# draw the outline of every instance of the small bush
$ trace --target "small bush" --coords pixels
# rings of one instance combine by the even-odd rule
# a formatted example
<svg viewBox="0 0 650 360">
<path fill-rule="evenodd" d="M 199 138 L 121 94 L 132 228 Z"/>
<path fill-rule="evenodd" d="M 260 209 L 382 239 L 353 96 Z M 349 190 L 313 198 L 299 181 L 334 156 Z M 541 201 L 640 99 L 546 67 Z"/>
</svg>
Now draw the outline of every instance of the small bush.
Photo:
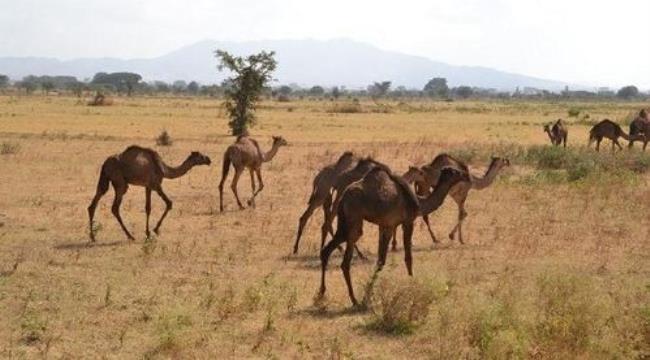
<svg viewBox="0 0 650 360">
<path fill-rule="evenodd" d="M 576 117 L 581 113 L 581 109 L 577 108 L 570 108 L 568 111 L 568 116 L 571 117 Z"/>
<path fill-rule="evenodd" d="M 277 97 L 277 101 L 280 102 L 290 102 L 291 100 L 289 96 L 287 95 L 280 95 Z"/>
<path fill-rule="evenodd" d="M 156 323 L 156 329 L 159 340 L 158 350 L 168 350 L 180 345 L 180 338 L 187 327 L 191 326 L 192 322 L 190 317 L 183 309 L 175 309 L 161 313 Z"/>
<path fill-rule="evenodd" d="M 2 142 L 2 144 L 0 144 L 0 155 L 8 155 L 17 154 L 20 150 L 20 144 L 18 143 L 6 142 Z"/>
<path fill-rule="evenodd" d="M 526 155 L 530 162 L 534 162 L 539 169 L 560 169 L 565 168 L 571 162 L 570 155 L 564 148 L 557 146 L 533 146 L 528 149 L 527 155 Z"/>
<path fill-rule="evenodd" d="M 577 158 L 571 161 L 567 167 L 567 179 L 572 182 L 581 180 L 586 178 L 599 170 L 598 164 L 592 159 Z"/>
<path fill-rule="evenodd" d="M 390 281 L 382 280 L 373 291 L 370 301 L 370 309 L 374 315 L 368 326 L 371 329 L 395 335 L 409 334 L 426 320 L 429 315 L 430 308 L 434 301 L 446 295 L 449 290 L 448 284 L 442 283 L 424 282 L 411 279 L 404 281 Z"/>
<path fill-rule="evenodd" d="M 327 111 L 329 113 L 359 113 L 363 112 L 361 105 L 358 101 L 351 101 L 353 102 L 341 103 L 336 103 L 329 107 Z"/>
<path fill-rule="evenodd" d="M 173 142 L 169 134 L 166 130 L 163 130 L 160 134 L 156 139 L 156 144 L 159 146 L 171 146 Z"/>
</svg>

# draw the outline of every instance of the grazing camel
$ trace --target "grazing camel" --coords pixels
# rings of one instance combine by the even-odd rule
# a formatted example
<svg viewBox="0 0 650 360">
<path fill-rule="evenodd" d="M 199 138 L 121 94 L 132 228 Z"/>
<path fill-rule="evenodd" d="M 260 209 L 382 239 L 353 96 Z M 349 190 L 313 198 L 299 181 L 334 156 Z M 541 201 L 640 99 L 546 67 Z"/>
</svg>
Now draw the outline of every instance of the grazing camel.
<svg viewBox="0 0 650 360">
<path fill-rule="evenodd" d="M 248 203 L 249 206 L 255 207 L 255 197 L 263 190 L 264 186 L 261 174 L 261 169 L 262 163 L 271 161 L 277 153 L 280 147 L 288 144 L 286 140 L 279 136 L 273 136 L 273 142 L 272 147 L 267 153 L 263 153 L 260 148 L 258 142 L 247 135 L 243 135 L 238 137 L 235 143 L 229 146 L 224 154 L 222 169 L 222 177 L 219 184 L 220 210 L 222 213 L 224 209 L 223 202 L 223 186 L 228 174 L 231 163 L 236 171 L 231 184 L 231 188 L 235 196 L 238 205 L 240 209 L 244 209 L 237 192 L 237 185 L 240 177 L 245 168 L 249 168 L 252 190 L 252 196 Z M 256 191 L 255 180 L 255 173 L 259 182 L 259 187 Z"/>
<path fill-rule="evenodd" d="M 639 114 L 630 124 L 629 129 L 629 134 L 630 138 L 628 147 L 632 149 L 634 141 L 643 141 L 643 150 L 645 151 L 647 144 L 649 140 L 648 136 L 650 136 L 650 120 L 647 115 L 645 109 L 642 109 Z"/>
<path fill-rule="evenodd" d="M 645 138 L 641 135 L 636 135 L 631 137 L 623 131 L 619 125 L 609 119 L 605 119 L 592 127 L 590 131 L 588 146 L 590 146 L 595 140 L 596 144 L 596 151 L 599 151 L 600 144 L 603 138 L 607 138 L 612 140 L 612 152 L 616 151 L 614 146 L 618 146 L 622 151 L 622 147 L 618 141 L 618 138 L 621 137 L 626 140 L 631 141 L 631 139 L 637 140 Z"/>
<path fill-rule="evenodd" d="M 449 189 L 460 181 L 468 181 L 467 174 L 451 168 L 446 168 L 441 171 L 438 185 L 432 194 L 425 198 L 418 198 L 413 192 L 408 184 L 382 167 L 376 167 L 366 174 L 362 180 L 351 185 L 345 190 L 340 206 L 337 210 L 338 224 L 334 237 L 321 251 L 321 277 L 320 296 L 324 296 L 326 290 L 325 281 L 325 276 L 330 255 L 335 248 L 346 242 L 345 252 L 341 267 L 346 283 L 350 299 L 354 307 L 358 305 L 351 282 L 350 267 L 354 246 L 362 234 L 364 220 L 378 225 L 380 230 L 378 257 L 376 271 L 380 271 L 385 263 L 389 243 L 394 229 L 401 224 L 404 232 L 405 263 L 409 275 L 412 276 L 412 244 L 413 224 L 417 216 L 433 213 L 442 203 Z"/>
<path fill-rule="evenodd" d="M 128 191 L 128 185 L 144 186 L 146 190 L 146 236 L 150 237 L 149 220 L 151 209 L 151 191 L 155 191 L 166 203 L 166 208 L 153 231 L 158 235 L 161 224 L 168 213 L 172 208 L 172 202 L 162 190 L 162 182 L 164 178 L 173 179 L 183 176 L 193 167 L 199 165 L 210 165 L 210 158 L 198 152 L 192 152 L 184 162 L 179 167 L 169 167 L 155 150 L 133 145 L 120 154 L 108 157 L 102 166 L 95 196 L 88 208 L 90 229 L 90 238 L 94 243 L 95 237 L 93 229 L 93 220 L 96 207 L 100 199 L 108 190 L 109 182 L 113 185 L 115 196 L 112 207 L 112 212 L 118 221 L 122 229 L 130 240 L 135 240 L 124 224 L 119 211 L 123 196 Z"/>
<path fill-rule="evenodd" d="M 294 255 L 298 252 L 298 246 L 306 224 L 313 213 L 318 207 L 322 207 L 325 216 L 330 209 L 332 202 L 332 190 L 338 178 L 341 174 L 350 170 L 356 166 L 360 159 L 351 152 L 344 152 L 336 162 L 321 169 L 313 180 L 312 187 L 312 192 L 309 199 L 307 208 L 302 215 L 299 220 L 298 230 L 296 239 L 293 250 Z M 321 228 L 321 248 L 323 247 L 327 235 L 328 229 L 324 222 Z"/>
<path fill-rule="evenodd" d="M 559 145 L 563 143 L 563 146 L 566 147 L 568 132 L 568 130 L 560 118 L 553 124 L 548 124 L 544 125 L 544 130 L 548 135 L 551 141 L 552 145 Z"/>
<path fill-rule="evenodd" d="M 473 176 L 465 163 L 445 153 L 439 155 L 429 164 L 422 167 L 422 169 L 425 173 L 425 182 L 416 183 L 416 191 L 419 196 L 425 196 L 430 193 L 432 187 L 435 188 L 439 181 L 441 170 L 447 166 L 468 174 L 468 181 L 462 181 L 457 184 L 449 191 L 449 195 L 453 198 L 458 207 L 458 219 L 457 223 L 448 236 L 452 241 L 457 231 L 460 243 L 464 244 L 462 233 L 462 223 L 468 215 L 465 207 L 465 203 L 470 189 L 481 190 L 490 186 L 493 182 L 500 171 L 505 167 L 510 165 L 509 159 L 493 157 L 488 169 L 482 177 Z"/>
</svg>

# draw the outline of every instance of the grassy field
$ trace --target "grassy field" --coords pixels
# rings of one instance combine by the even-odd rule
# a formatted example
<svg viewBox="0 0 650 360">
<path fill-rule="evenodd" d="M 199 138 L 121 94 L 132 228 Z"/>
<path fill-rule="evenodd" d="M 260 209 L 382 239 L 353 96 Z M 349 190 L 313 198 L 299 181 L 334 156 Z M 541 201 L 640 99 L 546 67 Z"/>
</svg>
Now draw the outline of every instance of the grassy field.
<svg viewBox="0 0 650 360">
<path fill-rule="evenodd" d="M 612 155 L 605 152 L 598 156 L 585 149 L 589 124 L 605 117 L 622 122 L 646 104 L 622 103 L 446 102 L 361 103 L 352 113 L 341 113 L 347 105 L 324 101 L 266 102 L 258 112 L 259 123 L 252 132 L 266 150 L 275 134 L 290 141 L 263 170 L 266 187 L 257 200 L 257 208 L 238 211 L 231 191 L 225 194 L 226 212 L 219 214 L 217 189 L 223 151 L 234 139 L 227 135 L 227 122 L 217 100 L 181 98 L 118 98 L 111 107 L 88 107 L 73 97 L 0 97 L 0 358 L 356 358 L 646 358 L 650 357 L 650 191 L 648 187 L 650 160 L 637 149 Z M 414 237 L 414 280 L 407 277 L 401 251 L 389 254 L 388 263 L 375 283 L 367 312 L 351 310 L 339 266 L 342 255 L 335 251 L 329 269 L 327 299 L 315 301 L 319 280 L 320 210 L 310 220 L 298 255 L 290 256 L 299 216 L 304 212 L 314 174 L 345 150 L 371 155 L 401 173 L 410 165 L 422 165 L 444 150 L 467 159 L 476 173 L 483 173 L 491 155 L 509 157 L 512 164 L 489 189 L 469 193 L 464 246 L 447 238 L 457 216 L 455 203 L 448 201 L 430 218 L 441 243 L 434 247 L 419 220 Z M 190 151 L 198 150 L 212 157 L 213 166 L 195 168 L 186 176 L 163 184 L 175 204 L 157 239 L 144 241 L 144 189 L 132 186 L 123 201 L 122 216 L 138 240 L 129 243 L 110 212 L 112 190 L 102 200 L 95 219 L 99 222 L 98 243 L 89 246 L 86 209 L 95 191 L 100 167 L 105 158 L 133 144 L 155 148 L 170 165 L 181 163 Z M 361 299 L 373 272 L 377 249 L 377 230 L 368 223 L 359 245 L 370 257 L 369 261 L 354 260 L 351 276 Z M 541 124 L 563 116 L 569 124 L 569 150 L 549 149 Z M 154 138 L 165 128 L 174 141 L 171 147 L 157 147 Z M 245 200 L 250 194 L 249 176 L 243 176 L 239 188 Z M 165 204 L 154 195 L 154 220 L 161 214 Z M 579 117 L 566 118 L 572 108 L 583 110 Z"/>
</svg>

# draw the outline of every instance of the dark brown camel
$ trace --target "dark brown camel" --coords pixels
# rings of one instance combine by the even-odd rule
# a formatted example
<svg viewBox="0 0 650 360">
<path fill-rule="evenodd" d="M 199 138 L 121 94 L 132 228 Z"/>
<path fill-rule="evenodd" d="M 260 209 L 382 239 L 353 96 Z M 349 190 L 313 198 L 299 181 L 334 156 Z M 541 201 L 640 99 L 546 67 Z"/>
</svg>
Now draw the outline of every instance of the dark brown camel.
<svg viewBox="0 0 650 360">
<path fill-rule="evenodd" d="M 151 209 L 151 191 L 155 191 L 166 203 L 166 209 L 155 227 L 154 232 L 158 235 L 161 224 L 168 213 L 172 208 L 172 202 L 163 191 L 162 186 L 163 179 L 173 179 L 183 176 L 193 167 L 199 165 L 210 165 L 210 158 L 198 152 L 192 152 L 184 162 L 179 167 L 170 167 L 163 161 L 158 153 L 154 150 L 137 146 L 130 146 L 120 154 L 108 157 L 102 165 L 96 193 L 88 209 L 91 241 L 95 242 L 95 236 L 93 228 L 93 219 L 97 204 L 101 197 L 108 191 L 109 183 L 113 185 L 115 196 L 112 207 L 112 212 L 118 221 L 122 229 L 130 240 L 135 240 L 125 226 L 119 212 L 123 196 L 128 191 L 128 185 L 144 186 L 146 190 L 146 236 L 150 237 L 149 220 Z"/>
<path fill-rule="evenodd" d="M 616 151 L 614 146 L 618 146 L 622 151 L 622 147 L 618 141 L 619 136 L 628 141 L 632 139 L 638 140 L 644 137 L 639 135 L 632 137 L 625 133 L 619 125 L 609 119 L 605 119 L 592 127 L 590 131 L 588 147 L 595 141 L 596 143 L 596 151 L 599 151 L 600 144 L 604 137 L 612 140 L 612 152 Z"/>
<path fill-rule="evenodd" d="M 442 168 L 450 167 L 467 174 L 469 180 L 459 182 L 449 191 L 449 195 L 453 198 L 458 207 L 458 221 L 456 225 L 449 234 L 449 237 L 452 241 L 457 231 L 460 243 L 464 244 L 462 233 L 462 224 L 467 216 L 467 212 L 464 207 L 470 189 L 483 190 L 492 184 L 499 172 L 510 164 L 508 159 L 493 157 L 491 162 L 485 174 L 481 177 L 474 176 L 469 170 L 468 166 L 463 162 L 447 154 L 443 153 L 435 157 L 431 163 L 422 167 L 425 174 L 425 182 L 419 183 L 416 182 L 416 191 L 419 196 L 425 196 L 429 194 L 432 188 L 436 188 Z M 426 216 L 424 216 L 426 222 Z"/>
<path fill-rule="evenodd" d="M 647 115 L 645 109 L 642 109 L 639 114 L 630 124 L 629 129 L 630 129 L 629 134 L 630 138 L 628 147 L 632 149 L 634 141 L 639 141 L 643 142 L 643 151 L 645 151 L 647 144 L 650 139 L 650 120 Z"/>
<path fill-rule="evenodd" d="M 300 218 L 299 222 L 297 235 L 293 250 L 294 255 L 298 252 L 299 243 L 307 222 L 317 208 L 321 206 L 325 217 L 329 211 L 332 204 L 332 190 L 336 182 L 340 175 L 354 168 L 359 161 L 359 158 L 351 152 L 345 152 L 340 157 L 337 162 L 324 167 L 317 174 L 312 183 L 312 192 L 308 201 L 308 206 Z M 321 231 L 321 248 L 323 247 L 328 232 L 328 228 L 324 222 Z"/>
<path fill-rule="evenodd" d="M 548 135 L 551 141 L 552 145 L 559 145 L 563 143 L 563 146 L 566 147 L 567 139 L 568 135 L 568 131 L 566 127 L 563 123 L 561 119 L 559 119 L 553 124 L 548 124 L 544 125 L 544 130 Z"/>
<path fill-rule="evenodd" d="M 240 176 L 247 167 L 250 173 L 252 191 L 252 196 L 248 203 L 249 206 L 255 207 L 255 197 L 263 190 L 264 186 L 261 174 L 261 167 L 263 163 L 271 161 L 277 153 L 280 147 L 289 144 L 283 137 L 273 136 L 273 142 L 271 150 L 266 153 L 262 152 L 257 141 L 247 135 L 243 135 L 238 137 L 235 143 L 229 146 L 224 154 L 222 169 L 222 177 L 219 184 L 220 207 L 220 211 L 223 212 L 223 186 L 228 174 L 231 163 L 236 171 L 231 184 L 231 188 L 235 196 L 238 205 L 240 209 L 244 209 L 237 192 L 237 186 Z M 256 173 L 259 183 L 259 187 L 256 191 L 255 180 Z"/>
<path fill-rule="evenodd" d="M 378 257 L 376 271 L 380 271 L 385 263 L 389 242 L 396 226 L 402 225 L 404 237 L 405 262 L 408 274 L 412 276 L 412 246 L 413 223 L 417 217 L 434 211 L 442 204 L 447 193 L 452 186 L 463 180 L 467 181 L 467 175 L 454 169 L 443 169 L 440 176 L 438 185 L 432 194 L 426 198 L 418 198 L 413 192 L 407 183 L 382 167 L 375 167 L 360 181 L 351 185 L 346 189 L 338 209 L 338 225 L 334 237 L 321 251 L 320 257 L 322 266 L 320 296 L 324 296 L 326 291 L 325 276 L 330 255 L 335 248 L 346 242 L 345 252 L 341 266 L 348 290 L 349 296 L 354 307 L 358 305 L 351 282 L 350 267 L 354 246 L 362 234 L 362 229 L 364 220 L 378 225 L 380 230 Z"/>
</svg>

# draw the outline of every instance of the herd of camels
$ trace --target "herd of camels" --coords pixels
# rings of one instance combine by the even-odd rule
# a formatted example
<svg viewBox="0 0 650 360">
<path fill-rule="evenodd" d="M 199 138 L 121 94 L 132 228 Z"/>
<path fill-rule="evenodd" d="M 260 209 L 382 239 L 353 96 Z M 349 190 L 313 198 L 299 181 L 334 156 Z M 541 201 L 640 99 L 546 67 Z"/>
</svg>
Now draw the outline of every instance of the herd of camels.
<svg viewBox="0 0 650 360">
<path fill-rule="evenodd" d="M 420 167 L 411 166 L 403 175 L 397 175 L 388 166 L 368 157 L 361 157 L 351 152 L 344 152 L 337 161 L 322 168 L 314 178 L 307 208 L 299 219 L 297 235 L 293 248 L 293 254 L 298 252 L 300 240 L 307 222 L 317 208 L 323 208 L 324 220 L 321 229 L 321 296 L 326 292 L 325 276 L 330 255 L 336 249 L 346 245 L 341 266 L 352 305 L 357 305 L 350 277 L 350 266 L 355 248 L 359 257 L 364 257 L 355 244 L 361 236 L 364 220 L 379 226 L 379 247 L 376 271 L 380 271 L 385 263 L 387 252 L 392 238 L 392 249 L 396 250 L 396 228 L 402 226 L 405 262 L 408 274 L 412 276 L 412 237 L 415 219 L 422 217 L 434 243 L 438 242 L 427 217 L 440 207 L 448 194 L 458 206 L 458 219 L 448 237 L 453 241 L 457 234 L 459 242 L 463 243 L 462 224 L 467 216 L 465 202 L 471 189 L 481 190 L 491 185 L 501 170 L 510 165 L 509 159 L 493 157 L 483 177 L 472 174 L 466 164 L 448 154 L 439 154 L 429 163 Z M 166 208 L 153 230 L 157 235 L 164 219 L 172 208 L 172 202 L 162 190 L 162 179 L 174 179 L 184 175 L 195 166 L 211 164 L 210 157 L 194 151 L 177 167 L 167 165 L 156 151 L 134 145 L 119 154 L 108 157 L 102 165 L 95 195 L 88 209 L 91 242 L 95 242 L 94 215 L 98 202 L 112 184 L 115 194 L 111 210 L 129 240 L 135 240 L 124 224 L 120 215 L 120 205 L 129 185 L 143 186 L 146 191 L 146 236 L 150 236 L 149 222 L 152 191 L 156 192 L 166 204 Z M 237 191 L 237 184 L 242 173 L 248 168 L 251 180 L 252 195 L 247 204 L 255 208 L 255 198 L 264 188 L 261 172 L 262 164 L 273 159 L 281 147 L 288 144 L 284 138 L 275 136 L 270 150 L 263 153 L 257 141 L 247 135 L 243 135 L 227 148 L 223 158 L 222 177 L 219 183 L 220 212 L 224 210 L 223 199 L 223 187 L 231 166 L 236 170 L 230 186 L 240 210 L 244 208 Z M 593 126 L 589 135 L 589 144 L 596 142 L 596 151 L 605 137 L 612 141 L 612 150 L 617 146 L 622 149 L 618 137 L 627 139 L 631 148 L 635 140 L 643 142 L 644 151 L 649 139 L 645 135 L 650 133 L 650 122 L 644 109 L 637 118 L 631 122 L 629 136 L 613 121 L 606 119 Z M 567 145 L 568 127 L 560 120 L 543 127 L 553 145 Z M 337 223 L 336 232 L 331 225 L 336 217 Z M 328 233 L 333 238 L 326 244 Z M 255 177 L 259 181 L 256 189 Z"/>
</svg>

